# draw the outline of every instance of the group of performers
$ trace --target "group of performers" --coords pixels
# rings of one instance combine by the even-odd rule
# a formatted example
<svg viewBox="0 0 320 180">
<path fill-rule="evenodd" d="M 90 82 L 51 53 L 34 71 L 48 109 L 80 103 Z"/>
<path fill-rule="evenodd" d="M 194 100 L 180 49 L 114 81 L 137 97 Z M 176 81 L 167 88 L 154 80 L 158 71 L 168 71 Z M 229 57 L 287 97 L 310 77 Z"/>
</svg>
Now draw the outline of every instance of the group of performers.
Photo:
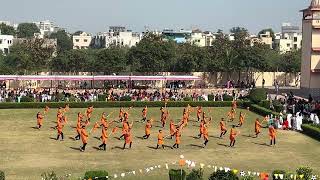
<svg viewBox="0 0 320 180">
<path fill-rule="evenodd" d="M 106 113 L 102 113 L 100 121 L 95 122 L 88 134 L 87 130 L 90 125 L 92 114 L 94 110 L 93 106 L 89 106 L 83 115 L 80 111 L 77 116 L 76 133 L 74 140 L 81 140 L 83 144 L 80 148 L 81 152 L 85 151 L 89 135 L 93 133 L 101 127 L 101 136 L 99 137 L 101 144 L 97 147 L 102 150 L 106 151 L 107 142 L 109 137 L 117 132 L 121 128 L 121 134 L 119 140 L 124 139 L 123 149 L 132 147 L 132 135 L 133 121 L 129 122 L 129 114 L 133 107 L 127 108 L 129 109 L 120 108 L 118 120 L 107 121 L 114 111 L 107 115 Z M 170 115 L 170 114 L 165 102 L 165 106 L 160 108 L 161 115 L 160 118 L 160 122 L 162 126 L 162 129 L 158 130 L 156 149 L 161 148 L 170 147 L 171 149 L 180 147 L 181 142 L 181 136 L 184 130 L 188 125 L 191 115 L 195 108 L 194 108 L 189 105 L 184 108 L 181 120 L 176 125 Z M 197 137 L 199 139 L 203 137 L 204 141 L 202 147 L 205 148 L 209 141 L 209 128 L 212 123 L 212 117 L 206 114 L 206 113 L 201 106 L 196 108 L 196 115 L 199 126 L 199 133 Z M 64 140 L 63 128 L 68 123 L 67 114 L 70 108 L 67 104 L 65 107 L 58 109 L 56 126 L 54 127 L 57 131 L 57 136 L 56 140 Z M 241 132 L 235 128 L 242 127 L 245 122 L 246 115 L 240 111 L 238 125 L 231 125 L 230 134 L 229 138 L 230 142 L 229 146 L 234 147 L 236 142 L 236 138 Z M 154 121 L 152 118 L 148 119 L 148 108 L 146 105 L 141 112 L 142 116 L 140 123 L 145 123 L 145 133 L 142 137 L 142 139 L 149 139 Z M 50 107 L 46 107 L 43 113 L 39 112 L 37 114 L 37 128 L 41 130 L 43 123 L 44 116 L 49 112 Z M 227 124 L 226 126 L 227 121 L 222 117 L 219 123 L 220 134 L 219 138 L 223 138 L 228 131 Z M 232 124 L 235 119 L 237 104 L 234 100 L 230 111 L 226 114 Z M 274 127 L 271 124 L 269 127 L 270 145 L 276 145 L 276 132 Z M 255 121 L 255 138 L 260 134 L 263 122 L 268 120 L 266 116 L 261 123 L 258 118 Z M 175 143 L 171 146 L 165 146 L 164 141 L 168 138 L 175 139 Z M 170 118 L 169 129 L 169 134 L 166 136 L 162 130 L 166 127 L 166 123 Z M 122 123 L 122 127 L 117 127 L 116 123 Z M 107 132 L 110 128 L 110 133 Z"/>
</svg>

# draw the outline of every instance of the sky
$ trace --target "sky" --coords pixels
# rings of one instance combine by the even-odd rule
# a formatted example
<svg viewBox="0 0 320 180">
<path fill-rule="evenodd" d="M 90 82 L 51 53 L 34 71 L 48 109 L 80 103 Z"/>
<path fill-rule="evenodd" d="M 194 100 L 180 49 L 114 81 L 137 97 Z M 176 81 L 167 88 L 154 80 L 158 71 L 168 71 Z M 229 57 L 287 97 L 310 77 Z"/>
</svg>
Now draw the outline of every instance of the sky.
<svg viewBox="0 0 320 180">
<path fill-rule="evenodd" d="M 271 27 L 276 31 L 280 31 L 282 22 L 290 22 L 294 25 L 301 25 L 301 13 L 298 11 L 309 6 L 311 0 L 111 0 L 10 0 L 0 0 L 1 7 L 0 16 L 0 21 L 5 20 L 17 23 L 24 22 L 29 22 L 45 20 L 50 20 L 60 27 L 66 28 L 70 33 L 80 30 L 95 34 L 99 32 L 107 31 L 109 26 L 118 25 L 124 26 L 134 31 L 144 31 L 145 26 L 153 30 L 163 30 L 164 28 L 179 29 L 193 29 L 198 28 L 202 30 L 214 31 L 221 29 L 227 32 L 233 27 L 237 26 L 246 27 L 253 35 L 262 29 Z"/>
</svg>

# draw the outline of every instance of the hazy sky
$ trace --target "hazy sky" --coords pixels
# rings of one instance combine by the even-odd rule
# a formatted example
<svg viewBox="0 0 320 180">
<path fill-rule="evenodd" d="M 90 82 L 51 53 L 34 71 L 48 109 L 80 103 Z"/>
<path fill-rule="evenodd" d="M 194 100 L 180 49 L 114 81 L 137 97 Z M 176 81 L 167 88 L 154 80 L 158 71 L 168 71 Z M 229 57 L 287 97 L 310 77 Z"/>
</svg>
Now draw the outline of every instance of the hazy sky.
<svg viewBox="0 0 320 180">
<path fill-rule="evenodd" d="M 235 26 L 242 26 L 247 28 L 252 33 L 257 33 L 261 28 L 271 27 L 279 31 L 282 22 L 290 22 L 295 25 L 301 25 L 301 15 L 300 10 L 309 6 L 311 0 L 157 0 L 66 0 L 0 0 L 1 3 L 0 20 L 6 20 L 16 22 L 21 22 L 45 20 L 52 20 L 59 26 L 66 28 L 71 32 L 82 30 L 94 33 L 108 30 L 109 25 L 123 25 L 134 31 L 144 31 L 144 26 L 148 26 L 152 29 L 162 30 L 164 28 L 183 29 L 199 28 L 203 30 L 215 31 L 220 28 L 226 31 Z"/>
</svg>

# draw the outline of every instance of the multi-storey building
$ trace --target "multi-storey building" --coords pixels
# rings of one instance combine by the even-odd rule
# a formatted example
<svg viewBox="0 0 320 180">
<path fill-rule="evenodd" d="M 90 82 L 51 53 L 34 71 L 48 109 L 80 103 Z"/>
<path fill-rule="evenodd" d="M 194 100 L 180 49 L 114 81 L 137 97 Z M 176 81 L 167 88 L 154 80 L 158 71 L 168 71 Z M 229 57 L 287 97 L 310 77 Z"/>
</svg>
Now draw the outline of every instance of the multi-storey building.
<svg viewBox="0 0 320 180">
<path fill-rule="evenodd" d="M 312 0 L 311 5 L 306 9 L 302 10 L 303 14 L 302 27 L 303 36 L 302 47 L 302 53 L 301 76 L 301 88 L 310 94 L 317 98 L 320 98 L 320 0 Z"/>
<path fill-rule="evenodd" d="M 2 35 L 0 30 L 0 51 L 5 54 L 8 54 L 9 52 L 10 45 L 11 47 L 13 43 L 13 38 L 15 38 L 11 35 Z"/>
<path fill-rule="evenodd" d="M 302 43 L 302 35 L 300 27 L 296 26 L 293 26 L 289 23 L 283 23 L 281 30 L 282 29 L 280 40 L 277 36 L 274 43 L 274 44 L 277 49 L 282 53 L 285 53 L 290 51 L 295 50 L 301 49 Z"/>
<path fill-rule="evenodd" d="M 73 49 L 88 49 L 90 47 L 92 39 L 92 36 L 91 35 L 86 33 L 86 32 L 79 31 L 78 33 L 77 31 L 77 33 L 73 35 Z"/>
</svg>

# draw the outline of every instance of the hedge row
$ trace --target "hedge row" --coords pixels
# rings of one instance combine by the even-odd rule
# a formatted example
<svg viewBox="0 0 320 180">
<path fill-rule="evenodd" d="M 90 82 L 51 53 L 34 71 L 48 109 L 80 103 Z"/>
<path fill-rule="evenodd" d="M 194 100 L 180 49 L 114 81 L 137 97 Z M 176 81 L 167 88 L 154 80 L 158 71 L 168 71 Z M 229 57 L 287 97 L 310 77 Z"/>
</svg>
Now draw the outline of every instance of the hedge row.
<svg viewBox="0 0 320 180">
<path fill-rule="evenodd" d="M 304 130 L 301 132 L 311 137 L 320 141 L 320 125 L 308 124 L 302 124 L 302 129 Z"/>
<path fill-rule="evenodd" d="M 250 110 L 262 116 L 264 116 L 272 114 L 276 116 L 279 116 L 280 114 L 271 110 L 260 106 L 256 104 L 253 104 L 250 106 Z"/>
<path fill-rule="evenodd" d="M 30 108 L 28 109 L 37 108 L 45 108 L 43 107 L 48 106 L 51 108 L 56 108 L 63 107 L 67 104 L 69 104 L 71 108 L 85 108 L 91 105 L 92 105 L 96 108 L 117 107 L 142 107 L 146 106 L 151 107 L 159 107 L 164 106 L 164 102 L 158 101 L 151 102 L 149 101 L 116 101 L 112 102 L 55 102 L 43 103 L 33 102 L 11 103 L 0 103 L 0 109 L 15 109 Z M 175 101 L 171 101 L 167 103 L 167 107 L 186 107 L 188 104 L 194 107 L 196 106 L 209 107 L 231 107 L 232 102 L 230 101 L 181 101 L 183 102 Z M 250 102 L 244 101 L 240 101 L 239 100 L 238 105 L 242 107 L 248 107 L 250 106 Z"/>
</svg>

